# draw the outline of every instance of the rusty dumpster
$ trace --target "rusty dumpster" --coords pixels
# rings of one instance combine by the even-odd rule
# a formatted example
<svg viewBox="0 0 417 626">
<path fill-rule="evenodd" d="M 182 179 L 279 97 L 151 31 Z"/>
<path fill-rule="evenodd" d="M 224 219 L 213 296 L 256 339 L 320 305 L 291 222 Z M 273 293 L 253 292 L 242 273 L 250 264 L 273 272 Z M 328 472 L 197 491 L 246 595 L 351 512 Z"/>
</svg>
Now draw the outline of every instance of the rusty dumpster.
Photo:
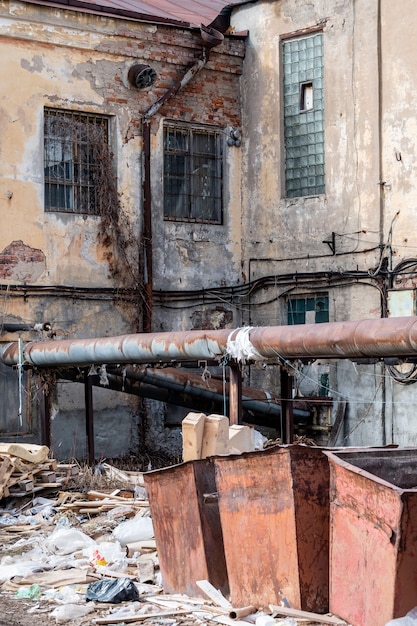
<svg viewBox="0 0 417 626">
<path fill-rule="evenodd" d="M 330 462 L 331 481 L 330 496 L 331 503 L 330 516 L 330 610 L 355 626 L 383 626 L 391 619 L 403 616 L 417 604 L 417 449 L 369 450 L 326 452 Z"/>
<path fill-rule="evenodd" d="M 232 606 L 248 606 L 266 607 L 270 604 L 277 604 L 285 597 L 291 607 L 321 613 L 328 612 L 329 506 L 329 468 L 327 458 L 319 448 L 313 448 L 302 445 L 277 446 L 261 451 L 226 457 L 215 457 L 216 480 Z"/>
<path fill-rule="evenodd" d="M 217 500 L 213 459 L 203 459 L 145 473 L 144 479 L 149 501 L 164 591 L 168 593 L 184 593 L 191 596 L 202 595 L 195 582 L 199 580 L 207 580 L 224 594 L 229 592 L 221 526 Z"/>
</svg>

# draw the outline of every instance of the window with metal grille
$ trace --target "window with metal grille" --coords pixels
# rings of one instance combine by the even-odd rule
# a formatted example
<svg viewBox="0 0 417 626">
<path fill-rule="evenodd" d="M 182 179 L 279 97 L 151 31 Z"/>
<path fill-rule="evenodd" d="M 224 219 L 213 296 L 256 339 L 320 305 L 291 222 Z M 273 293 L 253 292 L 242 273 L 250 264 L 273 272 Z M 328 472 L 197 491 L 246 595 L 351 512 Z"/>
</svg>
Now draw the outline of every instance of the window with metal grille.
<svg viewBox="0 0 417 626">
<path fill-rule="evenodd" d="M 323 58 L 323 33 L 311 35 L 283 42 L 284 111 L 285 165 L 285 190 L 286 198 L 325 194 L 324 128 L 324 81 Z"/>
<path fill-rule="evenodd" d="M 166 124 L 164 128 L 164 216 L 166 220 L 222 224 L 222 131 L 192 127 L 188 127 Z"/>
<path fill-rule="evenodd" d="M 312 323 L 321 323 L 329 321 L 329 299 L 327 294 L 321 294 L 313 296 L 302 296 L 292 297 L 288 299 L 287 314 L 287 321 L 288 325 Z"/>
<path fill-rule="evenodd" d="M 100 213 L 100 195 L 102 188 L 102 166 L 104 153 L 109 154 L 108 137 L 108 118 L 102 116 L 70 111 L 46 108 L 44 112 L 44 167 L 45 211 L 64 212 L 95 215 Z"/>
</svg>

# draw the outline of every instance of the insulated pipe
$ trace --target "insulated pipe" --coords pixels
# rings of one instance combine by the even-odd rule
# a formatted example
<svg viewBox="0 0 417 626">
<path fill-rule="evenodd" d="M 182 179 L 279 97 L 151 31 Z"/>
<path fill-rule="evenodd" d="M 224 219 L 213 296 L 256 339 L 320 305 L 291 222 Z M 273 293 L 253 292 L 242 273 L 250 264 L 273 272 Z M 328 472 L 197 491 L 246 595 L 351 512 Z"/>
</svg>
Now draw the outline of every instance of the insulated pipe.
<svg viewBox="0 0 417 626">
<path fill-rule="evenodd" d="M 224 357 L 243 362 L 257 360 L 336 358 L 343 359 L 397 357 L 417 356 L 417 316 L 398 318 L 389 318 L 343 322 L 285 326 L 259 327 L 242 329 L 202 330 L 136 334 L 102 338 L 33 342 L 26 344 L 23 349 L 25 364 L 40 367 L 77 366 L 92 364 L 154 363 L 180 361 L 212 360 Z M 15 367 L 18 363 L 18 344 L 14 341 L 4 347 L 0 355 L 5 364 Z M 236 353 L 236 346 L 243 335 L 245 342 L 237 357 L 231 356 Z"/>
</svg>

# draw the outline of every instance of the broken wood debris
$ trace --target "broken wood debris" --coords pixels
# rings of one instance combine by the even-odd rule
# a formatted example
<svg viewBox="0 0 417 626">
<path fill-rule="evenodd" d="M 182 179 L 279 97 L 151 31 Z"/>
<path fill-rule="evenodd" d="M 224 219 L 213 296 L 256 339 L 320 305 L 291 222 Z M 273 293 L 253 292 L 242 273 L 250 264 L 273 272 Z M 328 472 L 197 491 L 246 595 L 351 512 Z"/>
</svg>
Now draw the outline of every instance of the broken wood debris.
<svg viewBox="0 0 417 626">
<path fill-rule="evenodd" d="M 48 458 L 49 450 L 46 446 L 38 446 L 34 444 L 12 444 L 0 443 L 0 499 L 10 496 L 21 497 L 38 492 L 45 489 L 62 488 L 68 478 L 78 474 L 80 467 L 76 464 L 60 464 L 54 459 Z"/>
<path fill-rule="evenodd" d="M 272 615 L 277 616 L 293 617 L 293 618 L 313 620 L 320 621 L 321 624 L 331 624 L 337 626 L 346 626 L 347 622 L 335 616 L 327 615 L 322 615 L 315 613 L 310 612 L 282 606 L 270 605 L 270 609 L 272 613 Z"/>
</svg>

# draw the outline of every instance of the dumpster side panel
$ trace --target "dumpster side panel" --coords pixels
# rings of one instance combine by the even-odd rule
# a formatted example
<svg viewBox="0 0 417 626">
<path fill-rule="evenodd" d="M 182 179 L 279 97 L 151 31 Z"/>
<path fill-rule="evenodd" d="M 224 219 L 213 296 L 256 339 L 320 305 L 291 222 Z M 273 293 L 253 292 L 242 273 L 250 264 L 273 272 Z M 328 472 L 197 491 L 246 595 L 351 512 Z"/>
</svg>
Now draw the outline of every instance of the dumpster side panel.
<svg viewBox="0 0 417 626">
<path fill-rule="evenodd" d="M 210 579 L 206 558 L 199 503 L 195 484 L 194 463 L 190 462 L 185 464 L 145 474 L 144 478 L 148 496 L 164 589 L 168 593 L 185 593 L 191 596 L 200 595 L 200 591 L 195 584 L 195 580 Z"/>
<path fill-rule="evenodd" d="M 394 615 L 394 591 L 395 587 L 397 544 L 401 533 L 400 523 L 402 508 L 401 497 L 398 490 L 392 489 L 357 472 L 351 471 L 344 462 L 339 464 L 330 459 L 331 481 L 330 497 L 331 501 L 330 518 L 331 529 L 330 536 L 330 611 L 346 620 L 354 626 L 384 626 Z"/>
<path fill-rule="evenodd" d="M 417 491 L 405 492 L 403 495 L 403 510 L 401 534 L 399 545 L 398 561 L 397 568 L 397 577 L 394 602 L 394 618 L 401 617 L 417 605 Z"/>
<path fill-rule="evenodd" d="M 301 600 L 301 607 L 304 610 L 323 614 L 329 610 L 329 519 L 330 515 L 329 494 L 330 473 L 328 460 L 320 448 L 304 448 L 300 446 L 293 446 L 290 451 L 292 464 L 293 486 L 297 535 L 298 557 Z"/>
<path fill-rule="evenodd" d="M 277 604 L 284 595 L 292 607 L 300 607 L 296 534 L 290 458 L 287 449 L 244 454 L 240 457 L 217 457 L 215 461 L 219 505 L 232 605 L 237 606 L 253 605 L 257 607 L 266 607 L 269 603 Z"/>
</svg>

